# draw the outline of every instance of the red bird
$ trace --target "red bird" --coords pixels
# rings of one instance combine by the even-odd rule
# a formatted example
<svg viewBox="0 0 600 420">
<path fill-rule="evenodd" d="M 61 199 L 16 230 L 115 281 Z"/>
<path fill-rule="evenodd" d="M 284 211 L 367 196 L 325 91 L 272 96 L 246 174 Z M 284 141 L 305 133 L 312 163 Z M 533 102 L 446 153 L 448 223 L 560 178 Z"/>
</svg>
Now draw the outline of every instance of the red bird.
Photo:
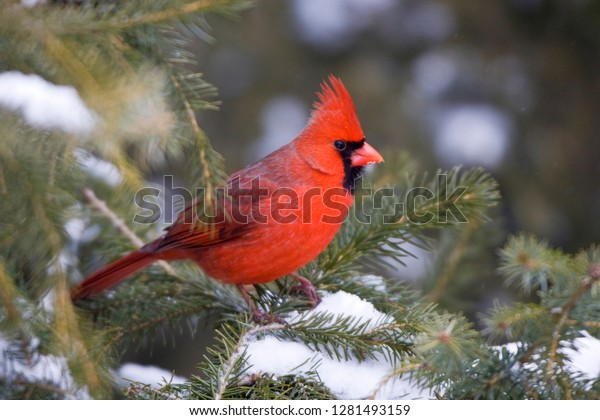
<svg viewBox="0 0 600 420">
<path fill-rule="evenodd" d="M 307 126 L 294 140 L 257 162 L 228 177 L 226 193 L 227 199 L 217 209 L 217 217 L 211 224 L 195 217 L 203 202 L 199 200 L 180 213 L 175 223 L 169 227 L 164 235 L 90 275 L 72 290 L 72 298 L 77 299 L 101 292 L 157 260 L 192 259 L 210 276 L 222 282 L 236 285 L 251 308 L 256 321 L 262 322 L 275 319 L 260 311 L 251 301 L 243 285 L 265 283 L 290 274 L 300 282 L 300 287 L 315 306 L 319 299 L 310 281 L 294 272 L 318 256 L 336 235 L 352 204 L 354 185 L 364 166 L 384 161 L 381 155 L 366 142 L 350 95 L 340 80 L 330 75 L 328 84 L 323 82 Z"/>
</svg>

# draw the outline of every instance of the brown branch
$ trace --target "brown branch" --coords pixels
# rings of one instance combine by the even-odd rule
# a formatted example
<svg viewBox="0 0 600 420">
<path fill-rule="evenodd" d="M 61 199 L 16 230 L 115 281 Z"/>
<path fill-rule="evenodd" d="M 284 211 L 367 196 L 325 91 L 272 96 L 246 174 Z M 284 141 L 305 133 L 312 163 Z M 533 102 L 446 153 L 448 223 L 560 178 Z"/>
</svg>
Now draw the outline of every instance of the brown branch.
<svg viewBox="0 0 600 420">
<path fill-rule="evenodd" d="M 548 360 L 546 368 L 546 375 L 548 380 L 550 380 L 554 373 L 554 365 L 556 361 L 558 345 L 559 345 L 560 335 L 563 328 L 568 322 L 568 318 L 571 311 L 578 301 L 591 287 L 593 283 L 590 277 L 587 276 L 583 278 L 579 287 L 576 291 L 569 299 L 566 304 L 561 307 L 560 316 L 552 334 L 552 336 L 548 356 Z"/>
<path fill-rule="evenodd" d="M 206 145 L 206 135 L 199 125 L 193 108 L 190 103 L 182 92 L 182 87 L 175 75 L 171 74 L 170 77 L 174 87 L 178 93 L 183 104 L 197 142 L 200 162 L 203 168 L 203 175 L 206 186 L 206 196 L 205 201 L 209 207 L 212 205 L 212 190 L 213 186 L 210 181 L 210 171 L 205 149 Z"/>
<path fill-rule="evenodd" d="M 539 340 L 532 344 L 529 348 L 522 356 L 517 359 L 509 366 L 509 370 L 513 368 L 516 363 L 520 363 L 522 365 L 529 361 L 532 356 L 537 349 L 543 344 L 543 340 Z M 502 379 L 506 372 L 506 370 L 501 370 L 489 379 L 486 384 L 486 390 L 489 390 L 494 387 L 499 380 Z M 526 386 L 526 389 L 533 399 L 539 399 L 536 393 Z"/>
<path fill-rule="evenodd" d="M 91 72 L 77 55 L 68 47 L 66 43 L 44 27 L 37 24 L 38 25 L 31 25 L 35 28 L 33 32 L 37 38 L 45 47 L 46 52 L 52 57 L 54 65 L 60 66 L 76 81 L 79 88 L 84 88 L 84 92 L 87 91 L 100 92 L 101 88 L 99 83 Z"/>
<path fill-rule="evenodd" d="M 107 206 L 105 202 L 99 199 L 91 189 L 88 188 L 84 189 L 84 194 L 93 207 L 109 219 L 115 227 L 119 229 L 123 235 L 127 237 L 133 245 L 139 248 L 144 246 L 144 241 L 137 236 L 126 224 L 123 219 L 118 216 Z M 162 260 L 158 262 L 169 275 L 177 277 L 177 274 L 171 265 Z"/>
<path fill-rule="evenodd" d="M 4 263 L 3 259 L 0 259 L 0 298 L 4 304 L 6 311 L 7 317 L 9 321 L 19 321 L 18 312 L 14 303 L 14 299 L 15 297 L 13 292 L 14 284 L 7 271 Z"/>
<path fill-rule="evenodd" d="M 600 329 L 600 322 L 598 321 L 593 321 L 589 320 L 583 321 L 570 319 L 567 321 L 567 325 L 572 326 L 574 326 L 581 325 L 586 327 Z"/>
<path fill-rule="evenodd" d="M 13 378 L 10 378 L 10 382 L 14 384 L 22 386 L 28 388 L 28 395 L 26 395 L 26 399 L 31 399 L 34 388 L 42 391 L 56 394 L 65 397 L 68 395 L 68 390 L 63 389 L 59 386 L 48 383 L 38 382 L 33 382 L 29 381 L 25 378 L 21 377 L 17 377 Z M 4 378 L 0 376 L 0 382 L 3 381 L 9 382 L 9 378 Z"/>
<path fill-rule="evenodd" d="M 125 222 L 120 218 L 107 206 L 105 201 L 100 200 L 90 188 L 84 188 L 84 195 L 92 205 L 112 222 L 114 226 L 118 228 L 124 236 L 126 236 L 135 247 L 142 247 L 144 243 L 133 231 L 129 229 Z"/>
<path fill-rule="evenodd" d="M 205 10 L 234 3 L 234 0 L 221 0 L 219 3 L 214 0 L 199 0 L 184 5 L 180 7 L 140 16 L 126 20 L 118 26 L 121 28 L 126 28 L 140 25 L 157 23 L 175 18 L 180 16 Z"/>
<path fill-rule="evenodd" d="M 439 302 L 443 295 L 449 282 L 452 278 L 467 250 L 470 238 L 476 227 L 476 223 L 470 223 L 466 226 L 465 226 L 460 234 L 458 242 L 448 257 L 446 267 L 436 280 L 434 288 L 426 295 L 426 299 L 431 302 Z"/>
<path fill-rule="evenodd" d="M 4 169 L 1 163 L 0 164 L 0 193 L 4 194 L 4 195 L 8 194 L 8 190 L 7 185 L 5 179 L 4 173 Z"/>
<path fill-rule="evenodd" d="M 56 286 L 54 306 L 55 310 L 54 325 L 56 331 L 56 335 L 62 348 L 63 353 L 76 360 L 81 364 L 83 376 L 85 376 L 86 384 L 92 393 L 99 394 L 103 385 L 96 369 L 96 363 L 87 346 L 73 306 L 67 280 L 63 272 L 61 272 Z"/>
</svg>

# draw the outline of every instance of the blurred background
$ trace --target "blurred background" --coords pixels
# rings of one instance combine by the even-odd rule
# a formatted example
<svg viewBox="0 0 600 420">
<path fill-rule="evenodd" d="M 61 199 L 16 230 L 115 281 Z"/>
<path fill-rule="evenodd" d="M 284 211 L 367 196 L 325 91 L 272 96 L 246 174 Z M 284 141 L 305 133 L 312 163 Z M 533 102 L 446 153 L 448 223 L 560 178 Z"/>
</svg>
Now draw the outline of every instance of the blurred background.
<svg viewBox="0 0 600 420">
<path fill-rule="evenodd" d="M 495 271 L 497 252 L 509 233 L 527 231 L 570 253 L 597 241 L 600 231 L 600 144 L 600 0 L 488 0 L 484 2 L 453 0 L 262 0 L 236 20 L 210 16 L 195 48 L 199 71 L 220 90 L 221 111 L 201 113 L 200 120 L 216 149 L 225 156 L 228 173 L 255 161 L 293 138 L 304 126 L 321 80 L 331 73 L 340 77 L 350 90 L 368 140 L 387 157 L 405 151 L 419 166 L 420 171 L 459 166 L 484 166 L 499 182 L 503 200 L 494 220 L 498 233 L 488 237 L 485 266 L 479 269 L 478 287 L 464 287 L 463 296 L 476 302 L 467 308 L 441 302 L 450 310 L 463 310 L 474 319 L 497 299 L 509 300 Z M 405 281 L 421 276 L 428 259 L 419 260 L 407 261 L 409 269 L 390 270 L 386 275 Z M 178 339 L 178 347 L 187 346 Z"/>
<path fill-rule="evenodd" d="M 341 77 L 353 96 L 366 136 L 376 147 L 396 152 L 403 148 L 426 169 L 455 166 L 483 166 L 499 180 L 503 195 L 506 227 L 510 232 L 525 230 L 547 239 L 553 245 L 573 252 L 599 238 L 600 189 L 597 182 L 600 174 L 600 1 L 590 0 L 489 0 L 485 2 L 418 0 L 261 0 L 235 22 L 210 16 L 210 43 L 198 42 L 196 51 L 200 69 L 208 80 L 220 88 L 221 111 L 201 115 L 202 124 L 225 159 L 229 172 L 258 159 L 294 137 L 304 126 L 321 79 L 330 73 Z"/>
</svg>

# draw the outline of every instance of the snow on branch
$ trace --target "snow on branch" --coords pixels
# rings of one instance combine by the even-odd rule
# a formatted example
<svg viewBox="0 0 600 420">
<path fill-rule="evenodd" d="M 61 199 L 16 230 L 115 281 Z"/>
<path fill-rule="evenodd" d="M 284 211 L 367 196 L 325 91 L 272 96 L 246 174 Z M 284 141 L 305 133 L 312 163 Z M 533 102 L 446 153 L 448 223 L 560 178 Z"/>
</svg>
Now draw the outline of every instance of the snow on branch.
<svg viewBox="0 0 600 420">
<path fill-rule="evenodd" d="M 46 129 L 58 129 L 73 134 L 85 135 L 91 133 L 98 121 L 98 117 L 87 107 L 75 89 L 70 86 L 61 86 L 55 85 L 34 74 L 27 75 L 17 71 L 0 72 L 0 107 L 13 111 L 19 112 L 27 123 L 34 127 Z"/>
</svg>

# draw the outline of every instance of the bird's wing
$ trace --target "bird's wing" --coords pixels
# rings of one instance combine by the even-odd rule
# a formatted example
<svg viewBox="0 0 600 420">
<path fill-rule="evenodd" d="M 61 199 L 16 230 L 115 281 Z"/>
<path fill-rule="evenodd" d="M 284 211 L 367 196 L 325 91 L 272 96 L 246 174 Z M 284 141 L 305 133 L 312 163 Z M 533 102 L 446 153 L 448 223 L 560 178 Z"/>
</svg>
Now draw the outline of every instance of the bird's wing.
<svg viewBox="0 0 600 420">
<path fill-rule="evenodd" d="M 177 249 L 195 249 L 210 246 L 235 239 L 245 235 L 261 223 L 265 216 L 264 212 L 269 211 L 272 194 L 277 188 L 286 174 L 281 172 L 282 163 L 281 150 L 286 150 L 286 146 L 256 163 L 236 172 L 229 177 L 227 190 L 217 188 L 211 211 L 216 222 L 206 221 L 204 217 L 196 215 L 204 213 L 205 202 L 200 198 L 196 199 L 192 204 L 179 214 L 175 223 L 167 229 L 167 233 L 156 243 L 156 251 L 165 251 Z M 289 157 L 284 162 L 289 164 Z"/>
<path fill-rule="evenodd" d="M 258 224 L 255 218 L 248 215 L 254 215 L 256 211 L 264 207 L 268 208 L 271 197 L 269 191 L 275 190 L 268 181 L 263 181 L 260 186 L 252 182 L 256 175 L 255 167 L 249 167 L 236 173 L 229 178 L 227 190 L 217 189 L 213 199 L 210 211 L 206 211 L 207 206 L 202 198 L 198 198 L 189 206 L 179 214 L 175 223 L 168 228 L 166 234 L 155 243 L 153 251 L 163 252 L 176 249 L 185 250 L 201 248 L 214 245 L 244 236 Z M 207 213 L 213 216 L 207 217 Z"/>
<path fill-rule="evenodd" d="M 251 223 L 244 223 L 231 217 L 230 205 L 225 206 L 215 206 L 215 216 L 213 216 L 212 221 L 206 220 L 206 218 L 197 216 L 198 212 L 204 208 L 202 202 L 196 201 L 178 215 L 176 222 L 168 228 L 165 234 L 155 245 L 155 251 L 162 252 L 176 249 L 181 250 L 187 250 L 201 248 L 214 245 L 241 237 L 251 230 L 254 225 Z"/>
</svg>

